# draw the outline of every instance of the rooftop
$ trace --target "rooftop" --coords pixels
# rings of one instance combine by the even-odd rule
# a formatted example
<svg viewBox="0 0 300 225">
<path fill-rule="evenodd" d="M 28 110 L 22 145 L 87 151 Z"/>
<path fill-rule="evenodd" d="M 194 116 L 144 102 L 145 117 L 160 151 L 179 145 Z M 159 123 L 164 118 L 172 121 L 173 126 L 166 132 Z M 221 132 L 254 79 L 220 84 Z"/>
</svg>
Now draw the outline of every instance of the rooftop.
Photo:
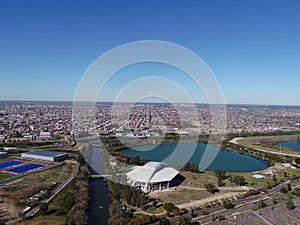
<svg viewBox="0 0 300 225">
<path fill-rule="evenodd" d="M 144 183 L 155 183 L 171 181 L 179 172 L 163 163 L 159 162 L 149 162 L 143 166 L 137 166 L 131 171 L 127 173 L 128 178 L 137 182 Z"/>
<path fill-rule="evenodd" d="M 50 151 L 38 150 L 33 150 L 29 152 L 26 152 L 26 154 L 39 155 L 49 157 L 56 157 L 67 154 L 68 153 L 54 151 Z"/>
</svg>

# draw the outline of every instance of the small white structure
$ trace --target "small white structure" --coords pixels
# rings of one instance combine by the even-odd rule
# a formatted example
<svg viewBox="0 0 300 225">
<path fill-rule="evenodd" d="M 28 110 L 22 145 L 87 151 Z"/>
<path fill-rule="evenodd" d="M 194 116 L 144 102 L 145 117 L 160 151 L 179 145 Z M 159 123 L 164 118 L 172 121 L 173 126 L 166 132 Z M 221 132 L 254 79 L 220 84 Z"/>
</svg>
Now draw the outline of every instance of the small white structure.
<svg viewBox="0 0 300 225">
<path fill-rule="evenodd" d="M 46 161 L 55 162 L 59 162 L 64 160 L 68 158 L 68 154 L 63 152 L 50 151 L 38 150 L 33 150 L 33 151 L 21 153 L 21 157 L 25 158 L 36 159 Z"/>
<path fill-rule="evenodd" d="M 127 183 L 132 186 L 137 187 L 144 191 L 145 192 L 149 192 L 153 191 L 166 189 L 177 185 L 177 182 L 175 178 L 179 173 L 178 171 L 172 168 L 167 166 L 166 164 L 159 162 L 149 162 L 143 166 L 135 166 L 133 170 L 127 173 Z"/>
<path fill-rule="evenodd" d="M 252 176 L 253 178 L 258 179 L 265 178 L 265 176 L 258 174 L 256 174 Z"/>
<path fill-rule="evenodd" d="M 8 153 L 6 152 L 0 152 L 0 159 L 7 158 L 8 157 Z"/>
</svg>

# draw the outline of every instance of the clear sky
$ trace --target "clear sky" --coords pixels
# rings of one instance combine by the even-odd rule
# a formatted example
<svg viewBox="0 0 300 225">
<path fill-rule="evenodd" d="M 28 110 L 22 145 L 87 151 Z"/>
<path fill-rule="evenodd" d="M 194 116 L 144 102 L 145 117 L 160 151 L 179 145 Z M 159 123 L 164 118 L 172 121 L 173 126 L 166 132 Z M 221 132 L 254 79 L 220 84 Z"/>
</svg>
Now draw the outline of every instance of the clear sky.
<svg viewBox="0 0 300 225">
<path fill-rule="evenodd" d="M 281 104 L 300 105 L 300 1 L 296 0 L 251 0 L 222 1 L 218 0 L 182 1 L 119 1 L 29 0 L 2 0 L 0 6 L 0 100 L 72 100 L 78 83 L 85 70 L 94 60 L 107 51 L 119 45 L 138 40 L 161 40 L 174 42 L 188 48 L 200 56 L 215 74 L 223 91 L 226 103 L 263 104 Z M 122 76 L 111 80 L 108 90 L 121 88 L 122 84 L 128 83 L 126 76 Z M 159 66 L 154 68 L 140 68 L 141 74 L 150 74 L 159 75 Z M 172 69 L 163 71 L 165 77 L 171 77 Z M 189 88 L 189 82 L 185 82 L 184 88 L 189 89 L 193 95 L 193 88 Z M 174 81 L 180 83 L 185 79 L 174 76 Z M 109 100 L 112 96 L 107 94 L 104 99 Z"/>
</svg>

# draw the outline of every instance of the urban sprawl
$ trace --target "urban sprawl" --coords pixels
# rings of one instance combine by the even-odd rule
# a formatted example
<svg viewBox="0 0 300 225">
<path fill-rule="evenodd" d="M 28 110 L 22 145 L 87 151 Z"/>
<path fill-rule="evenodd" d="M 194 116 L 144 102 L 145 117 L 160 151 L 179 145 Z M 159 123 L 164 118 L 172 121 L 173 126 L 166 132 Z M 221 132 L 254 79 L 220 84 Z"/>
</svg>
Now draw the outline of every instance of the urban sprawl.
<svg viewBox="0 0 300 225">
<path fill-rule="evenodd" d="M 211 127 L 211 113 L 210 106 L 205 104 L 200 104 L 195 106 L 180 104 L 175 105 L 169 104 L 136 104 L 128 109 L 129 104 L 120 104 L 100 103 L 93 107 L 94 111 L 88 117 L 86 108 L 92 106 L 76 105 L 76 113 L 74 113 L 72 102 L 0 102 L 0 142 L 5 143 L 24 141 L 47 140 L 53 138 L 54 135 L 71 135 L 77 132 L 85 132 L 89 135 L 93 135 L 97 134 L 104 135 L 124 135 L 131 136 L 169 134 L 175 133 L 184 134 L 209 134 Z M 226 114 L 227 134 L 236 133 L 242 134 L 249 133 L 291 132 L 300 130 L 300 107 L 280 106 L 240 105 L 226 105 Z M 75 119 L 76 115 L 80 118 L 80 122 Z M 181 113 L 177 113 L 179 108 Z M 82 126 L 77 126 L 79 122 Z"/>
</svg>

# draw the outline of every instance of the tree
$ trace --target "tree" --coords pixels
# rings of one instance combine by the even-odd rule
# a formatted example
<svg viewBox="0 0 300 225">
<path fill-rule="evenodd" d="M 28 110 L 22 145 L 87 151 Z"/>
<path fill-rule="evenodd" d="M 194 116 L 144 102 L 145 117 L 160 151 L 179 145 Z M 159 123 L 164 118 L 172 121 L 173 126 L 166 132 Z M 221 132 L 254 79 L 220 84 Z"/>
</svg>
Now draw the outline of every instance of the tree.
<svg viewBox="0 0 300 225">
<path fill-rule="evenodd" d="M 172 203 L 167 203 L 164 205 L 164 209 L 169 212 L 171 212 L 175 209 L 175 205 Z"/>
<path fill-rule="evenodd" d="M 215 185 L 212 183 L 205 183 L 204 185 L 207 191 L 211 193 L 214 193 L 215 189 Z"/>
<path fill-rule="evenodd" d="M 291 184 L 288 184 L 287 186 L 287 190 L 290 191 L 292 190 Z"/>
<path fill-rule="evenodd" d="M 300 196 L 300 188 L 294 188 L 292 192 L 293 195 Z"/>
<path fill-rule="evenodd" d="M 191 220 L 191 218 L 187 216 L 180 216 L 176 218 L 175 223 L 177 225 L 186 225 L 190 224 Z"/>
<path fill-rule="evenodd" d="M 295 161 L 297 164 L 300 164 L 300 158 L 296 158 Z"/>
<path fill-rule="evenodd" d="M 290 210 L 294 209 L 294 202 L 290 199 L 289 198 L 286 202 L 286 207 Z"/>
<path fill-rule="evenodd" d="M 201 214 L 204 215 L 209 215 L 211 213 L 207 210 L 202 210 Z"/>
<path fill-rule="evenodd" d="M 185 171 L 189 171 L 195 173 L 200 173 L 200 169 L 199 168 L 196 164 L 192 164 L 188 162 L 187 162 L 182 169 Z"/>
<path fill-rule="evenodd" d="M 235 205 L 230 202 L 223 202 L 223 205 L 225 209 L 231 209 L 235 207 Z"/>
<path fill-rule="evenodd" d="M 282 187 L 280 190 L 281 193 L 287 193 L 288 191 L 286 187 Z"/>
<path fill-rule="evenodd" d="M 189 171 L 191 167 L 191 163 L 188 162 L 184 165 L 183 170 L 185 171 Z"/>
<path fill-rule="evenodd" d="M 230 180 L 232 181 L 230 182 L 234 182 L 236 185 L 240 186 L 244 185 L 246 180 L 245 179 L 243 176 L 237 176 L 239 175 L 235 176 L 231 176 Z"/>
<path fill-rule="evenodd" d="M 261 199 L 258 203 L 258 208 L 264 208 L 266 205 L 264 201 L 262 200 Z"/>
<path fill-rule="evenodd" d="M 218 185 L 221 186 L 222 186 L 223 182 L 223 181 L 226 177 L 226 172 L 222 170 L 217 170 L 214 172 L 216 177 L 218 180 Z"/>
</svg>

